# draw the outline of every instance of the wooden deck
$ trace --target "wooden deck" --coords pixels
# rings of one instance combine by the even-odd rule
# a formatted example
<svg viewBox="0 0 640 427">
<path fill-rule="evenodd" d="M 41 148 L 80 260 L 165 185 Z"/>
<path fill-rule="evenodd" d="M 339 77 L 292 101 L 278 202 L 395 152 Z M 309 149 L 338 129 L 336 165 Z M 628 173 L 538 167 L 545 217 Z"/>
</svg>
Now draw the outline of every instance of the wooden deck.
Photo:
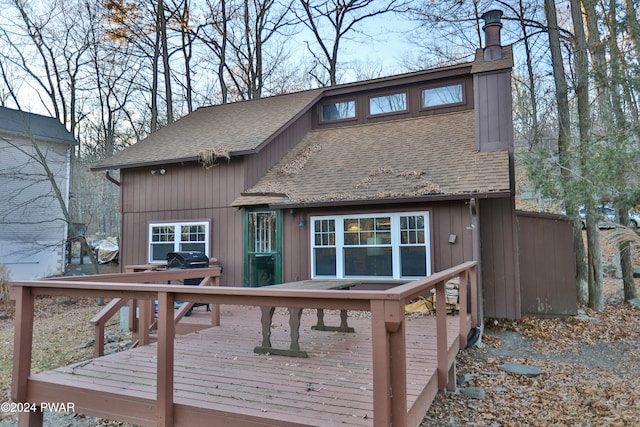
<svg viewBox="0 0 640 427">
<path fill-rule="evenodd" d="M 195 425 L 193 414 L 208 425 L 224 421 L 224 425 L 250 425 L 252 417 L 273 419 L 273 425 L 301 425 L 324 426 L 342 425 L 373 426 L 373 393 L 371 329 L 370 318 L 361 318 L 361 312 L 352 313 L 349 320 L 356 333 L 346 333 L 317 331 L 310 329 L 316 320 L 315 311 L 306 310 L 302 318 L 300 345 L 310 354 L 308 359 L 254 354 L 253 347 L 261 341 L 259 307 L 224 306 L 222 310 L 221 326 L 208 328 L 175 337 L 174 400 L 176 406 L 174 425 Z M 114 418 L 103 409 L 109 398 L 118 400 L 113 404 L 119 406 L 128 401 L 129 410 L 116 418 L 121 421 L 146 425 L 150 420 L 144 420 L 145 408 L 155 407 L 156 385 L 156 344 L 146 346 L 37 374 L 31 376 L 29 401 L 49 401 L 60 394 L 60 387 L 64 386 L 64 397 L 75 404 L 76 411 L 91 415 Z M 407 402 L 412 406 L 426 387 L 430 390 L 428 398 L 432 400 L 438 390 L 435 317 L 408 319 L 406 331 L 407 355 Z M 289 344 L 288 315 L 280 311 L 274 317 L 272 337 L 274 343 L 284 347 Z M 199 307 L 192 316 L 182 320 L 187 325 L 204 324 L 210 317 Z M 451 333 L 448 345 L 453 356 L 457 353 L 457 334 Z M 449 316 L 448 326 L 453 333 L 459 324 L 457 316 Z M 336 312 L 325 315 L 327 323 L 339 323 L 340 319 Z M 104 400 L 90 398 L 98 392 Z"/>
<path fill-rule="evenodd" d="M 16 326 L 12 397 L 16 402 L 45 403 L 72 403 L 76 412 L 145 426 L 197 426 L 201 425 L 258 426 L 418 426 L 437 392 L 451 386 L 455 379 L 455 358 L 475 320 L 475 263 L 468 263 L 424 279 L 381 291 L 334 291 L 201 287 L 127 283 L 43 281 L 12 282 L 12 296 L 16 303 Z M 148 301 L 158 300 L 157 341 L 137 348 L 36 374 L 30 374 L 33 299 L 40 294 L 52 295 L 117 296 Z M 252 351 L 262 338 L 260 309 L 258 305 L 328 309 L 325 315 L 326 325 L 340 324 L 339 310 L 350 310 L 349 326 L 355 328 L 355 333 L 320 331 L 311 329 L 317 319 L 315 310 L 306 309 L 302 317 L 299 344 L 309 355 L 307 359 L 268 354 L 259 356 Z M 445 281 L 458 276 L 462 284 L 470 281 L 471 293 L 460 292 L 460 306 L 471 300 L 471 313 L 462 317 L 445 315 Z M 430 289 L 436 289 L 437 316 L 404 316 L 404 303 Z M 278 309 L 273 319 L 271 339 L 274 347 L 287 347 L 291 342 L 288 310 Z M 173 302 L 177 300 L 213 304 L 214 317 L 201 306 L 175 326 Z M 20 426 L 42 425 L 42 414 L 20 413 Z M 143 281 L 159 274 L 138 273 Z M 219 315 L 219 326 L 207 327 L 216 321 Z"/>
</svg>

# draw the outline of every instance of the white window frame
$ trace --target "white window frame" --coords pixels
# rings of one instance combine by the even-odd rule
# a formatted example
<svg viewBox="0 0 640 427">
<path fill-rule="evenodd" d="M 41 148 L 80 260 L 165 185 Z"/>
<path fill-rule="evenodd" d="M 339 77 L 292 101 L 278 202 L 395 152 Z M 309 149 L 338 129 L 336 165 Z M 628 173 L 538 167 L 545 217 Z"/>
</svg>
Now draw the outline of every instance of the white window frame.
<svg viewBox="0 0 640 427">
<path fill-rule="evenodd" d="M 310 240 L 310 261 L 312 278 L 322 278 L 384 280 L 396 280 L 403 279 L 414 280 L 420 278 L 415 276 L 401 276 L 401 265 L 400 248 L 408 246 L 425 246 L 425 267 L 427 276 L 431 275 L 431 249 L 430 226 L 430 211 L 409 212 L 377 213 L 321 216 L 311 216 L 309 224 Z M 344 253 L 345 248 L 354 247 L 344 244 L 344 219 L 358 219 L 379 218 L 382 217 L 389 217 L 391 221 L 391 245 L 382 243 L 379 247 L 392 247 L 392 276 L 345 276 Z M 400 218 L 408 216 L 420 216 L 424 216 L 424 244 L 411 243 L 401 244 Z M 315 254 L 315 248 L 335 248 L 336 254 L 336 272 L 335 276 L 325 275 L 316 275 Z M 335 245 L 315 245 L 315 220 L 333 220 L 335 232 Z"/>
<path fill-rule="evenodd" d="M 209 256 L 210 250 L 210 221 L 169 221 L 167 222 L 159 222 L 149 223 L 148 228 L 148 262 L 151 264 L 162 264 L 166 263 L 166 259 L 160 260 L 152 259 L 153 253 L 152 247 L 154 243 L 152 240 L 153 232 L 154 227 L 174 227 L 174 233 L 175 239 L 173 242 L 174 247 L 172 252 L 178 252 L 182 251 L 180 246 L 184 243 L 190 243 L 181 241 L 181 226 L 204 226 L 204 239 L 205 248 L 204 252 L 206 256 Z M 166 244 L 172 242 L 156 242 Z"/>
</svg>

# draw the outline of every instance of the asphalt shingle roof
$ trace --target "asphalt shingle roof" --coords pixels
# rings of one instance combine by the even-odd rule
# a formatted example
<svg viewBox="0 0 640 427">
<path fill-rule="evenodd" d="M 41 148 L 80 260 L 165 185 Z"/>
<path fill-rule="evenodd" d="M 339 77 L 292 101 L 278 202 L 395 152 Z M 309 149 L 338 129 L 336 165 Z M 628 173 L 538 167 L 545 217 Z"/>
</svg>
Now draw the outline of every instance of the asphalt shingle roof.
<svg viewBox="0 0 640 427">
<path fill-rule="evenodd" d="M 462 112 L 356 126 L 313 131 L 306 135 L 302 142 L 266 174 L 256 185 L 235 201 L 233 205 L 243 205 L 249 196 L 255 202 L 260 194 L 268 195 L 273 205 L 273 194 L 282 194 L 281 203 L 317 203 L 337 201 L 411 198 L 432 195 L 455 195 L 500 192 L 508 192 L 510 188 L 509 171 L 509 156 L 506 151 L 479 153 L 476 149 L 474 133 L 475 123 L 473 111 Z"/>
<path fill-rule="evenodd" d="M 249 152 L 257 148 L 313 103 L 323 90 L 319 89 L 278 96 L 200 108 L 168 126 L 160 129 L 146 138 L 96 165 L 93 169 L 114 169 L 184 161 L 197 160 L 201 151 L 215 149 L 227 152 L 231 155 Z"/>
<path fill-rule="evenodd" d="M 73 145 L 77 143 L 72 134 L 55 118 L 21 111 L 4 107 L 0 107 L 0 132 L 10 135 L 21 136 L 29 138 L 32 136 L 36 139 L 62 143 Z"/>
</svg>

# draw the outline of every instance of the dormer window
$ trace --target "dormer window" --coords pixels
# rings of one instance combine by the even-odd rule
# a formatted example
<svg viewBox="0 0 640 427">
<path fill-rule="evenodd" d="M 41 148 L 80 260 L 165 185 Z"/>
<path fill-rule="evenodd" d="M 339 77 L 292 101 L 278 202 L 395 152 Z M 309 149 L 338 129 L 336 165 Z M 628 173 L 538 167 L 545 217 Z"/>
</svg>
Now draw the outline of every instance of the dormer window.
<svg viewBox="0 0 640 427">
<path fill-rule="evenodd" d="M 463 87 L 462 83 L 459 83 L 451 85 L 422 89 L 422 101 L 421 106 L 424 108 L 436 107 L 453 104 L 459 104 L 464 102 L 463 95 Z"/>
<path fill-rule="evenodd" d="M 381 96 L 377 96 L 369 98 L 369 114 L 372 115 L 386 114 L 407 111 L 407 96 L 406 92 L 400 92 Z"/>
<path fill-rule="evenodd" d="M 323 105 L 321 109 L 321 121 L 331 121 L 351 119 L 356 118 L 356 100 L 347 100 L 349 101 L 344 101 L 328 104 Z"/>
</svg>

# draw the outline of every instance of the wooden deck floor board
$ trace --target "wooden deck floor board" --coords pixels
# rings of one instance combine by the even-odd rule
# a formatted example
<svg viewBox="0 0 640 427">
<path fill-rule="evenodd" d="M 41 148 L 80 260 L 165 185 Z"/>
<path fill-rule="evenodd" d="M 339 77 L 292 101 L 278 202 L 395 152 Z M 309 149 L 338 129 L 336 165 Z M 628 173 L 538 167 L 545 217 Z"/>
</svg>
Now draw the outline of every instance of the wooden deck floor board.
<svg viewBox="0 0 640 427">
<path fill-rule="evenodd" d="M 371 426 L 373 414 L 373 382 L 370 319 L 363 317 L 351 317 L 348 322 L 357 332 L 348 334 L 311 330 L 316 321 L 315 312 L 305 310 L 300 331 L 300 346 L 310 354 L 307 359 L 253 354 L 253 348 L 261 343 L 260 310 L 256 308 L 223 309 L 221 327 L 208 328 L 175 337 L 174 396 L 176 408 L 190 408 L 199 417 L 218 417 L 223 413 L 236 414 L 240 417 L 273 418 L 275 426 L 285 420 L 307 420 L 298 424 L 322 426 L 339 425 Z M 44 384 L 58 383 L 88 393 L 97 390 L 101 392 L 155 399 L 157 345 L 151 345 L 95 359 L 88 363 L 81 363 L 30 376 L 35 388 L 40 381 L 43 385 L 38 392 L 46 394 Z M 425 386 L 432 381 L 437 370 L 435 319 L 430 316 L 406 321 L 407 365 L 407 400 L 409 407 L 416 402 Z M 276 315 L 272 329 L 272 344 L 285 349 L 289 344 L 288 316 Z M 194 324 L 208 321 L 209 315 L 200 310 L 183 322 Z M 339 324 L 338 313 L 326 313 L 326 324 Z M 451 332 L 446 339 L 451 347 L 456 342 L 457 336 Z M 97 407 L 85 407 L 89 415 L 99 412 Z M 189 416 L 176 409 L 178 421 Z M 450 317 L 447 322 L 455 327 L 458 317 Z"/>
</svg>

